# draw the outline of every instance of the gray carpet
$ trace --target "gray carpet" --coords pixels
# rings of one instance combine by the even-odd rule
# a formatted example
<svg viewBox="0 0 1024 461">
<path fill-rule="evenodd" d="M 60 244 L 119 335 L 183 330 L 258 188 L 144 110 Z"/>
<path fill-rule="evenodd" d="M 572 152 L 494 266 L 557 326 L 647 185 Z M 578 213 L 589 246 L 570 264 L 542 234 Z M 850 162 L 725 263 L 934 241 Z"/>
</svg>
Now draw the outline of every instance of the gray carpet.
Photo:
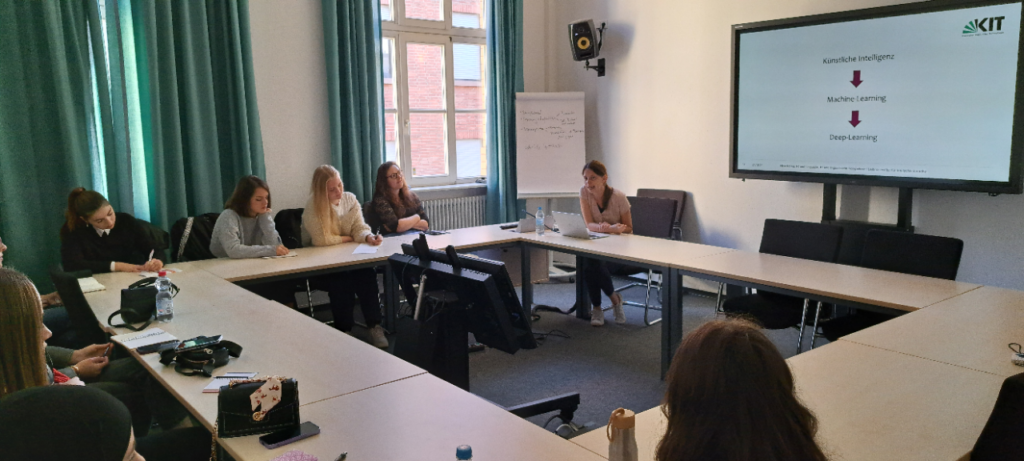
<svg viewBox="0 0 1024 461">
<path fill-rule="evenodd" d="M 514 355 L 490 349 L 470 355 L 471 392 L 500 405 L 509 406 L 569 392 L 580 392 L 581 404 L 574 420 L 577 424 L 588 423 L 587 431 L 603 427 L 612 411 L 621 406 L 639 412 L 659 405 L 666 386 L 660 379 L 660 349 L 661 325 L 643 326 L 643 308 L 626 306 L 627 324 L 619 326 L 613 322 L 611 311 L 606 312 L 606 325 L 598 328 L 573 316 L 540 311 L 541 319 L 534 323 L 534 331 L 544 333 L 559 329 L 571 338 L 548 336 L 537 349 L 520 351 Z M 684 332 L 688 332 L 714 317 L 714 299 L 687 294 L 684 298 Z M 567 309 L 575 302 L 575 288 L 572 283 L 535 285 L 535 302 Z M 797 336 L 796 329 L 766 332 L 786 358 L 794 355 Z M 643 289 L 630 289 L 624 297 L 628 300 L 643 302 Z M 554 413 L 528 419 L 538 425 L 544 425 Z M 552 431 L 558 424 L 557 419 L 546 427 Z M 809 332 L 805 332 L 804 348 L 808 348 Z M 660 312 L 652 312 L 652 318 L 660 318 Z M 616 279 L 616 287 L 625 282 Z"/>
</svg>

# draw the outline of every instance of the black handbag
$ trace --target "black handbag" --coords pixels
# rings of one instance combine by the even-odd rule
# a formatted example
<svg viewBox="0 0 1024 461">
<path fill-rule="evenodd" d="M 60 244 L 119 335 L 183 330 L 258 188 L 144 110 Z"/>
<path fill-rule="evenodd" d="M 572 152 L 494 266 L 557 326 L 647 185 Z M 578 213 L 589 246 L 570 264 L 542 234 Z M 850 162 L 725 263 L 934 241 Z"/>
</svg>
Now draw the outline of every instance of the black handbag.
<svg viewBox="0 0 1024 461">
<path fill-rule="evenodd" d="M 221 341 L 215 345 L 201 349 L 177 353 L 177 349 L 170 349 L 162 351 L 160 361 L 164 366 L 175 362 L 175 371 L 187 376 L 200 375 L 207 377 L 212 377 L 214 369 L 227 364 L 231 357 L 239 358 L 243 348 L 236 343 L 229 341 Z"/>
<path fill-rule="evenodd" d="M 280 400 L 268 411 L 264 411 L 261 405 L 254 411 L 253 404 L 254 393 L 258 393 L 270 377 L 232 381 L 229 385 L 221 387 L 218 397 L 218 409 L 216 437 L 227 438 L 269 433 L 300 426 L 300 417 L 297 381 L 293 378 L 273 377 L 281 381 Z"/>
<path fill-rule="evenodd" d="M 108 324 L 115 328 L 126 328 L 133 331 L 140 331 L 148 327 L 155 316 L 156 310 L 156 296 L 158 289 L 154 286 L 156 282 L 156 277 L 149 277 L 136 282 L 131 285 L 126 289 L 121 289 L 121 308 L 113 313 L 108 318 Z M 113 318 L 119 314 L 124 323 L 114 325 Z M 178 293 L 178 287 L 172 283 L 171 288 L 172 297 Z M 142 326 L 136 327 L 130 324 L 145 322 Z"/>
</svg>

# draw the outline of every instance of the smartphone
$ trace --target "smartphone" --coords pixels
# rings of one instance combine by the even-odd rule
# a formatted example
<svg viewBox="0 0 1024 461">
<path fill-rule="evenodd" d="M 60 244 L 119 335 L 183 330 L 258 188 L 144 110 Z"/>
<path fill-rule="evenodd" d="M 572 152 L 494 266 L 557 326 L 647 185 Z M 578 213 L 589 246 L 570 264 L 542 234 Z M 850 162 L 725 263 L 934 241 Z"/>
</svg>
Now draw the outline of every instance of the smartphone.
<svg viewBox="0 0 1024 461">
<path fill-rule="evenodd" d="M 176 350 L 179 353 L 201 349 L 218 344 L 222 340 L 222 335 L 218 335 L 210 337 L 201 336 L 184 341 L 177 345 Z"/>
<path fill-rule="evenodd" d="M 303 423 L 299 427 L 284 430 L 264 435 L 259 438 L 260 443 L 268 449 L 273 449 L 316 435 L 320 434 L 320 428 L 314 423 L 308 421 Z"/>
</svg>

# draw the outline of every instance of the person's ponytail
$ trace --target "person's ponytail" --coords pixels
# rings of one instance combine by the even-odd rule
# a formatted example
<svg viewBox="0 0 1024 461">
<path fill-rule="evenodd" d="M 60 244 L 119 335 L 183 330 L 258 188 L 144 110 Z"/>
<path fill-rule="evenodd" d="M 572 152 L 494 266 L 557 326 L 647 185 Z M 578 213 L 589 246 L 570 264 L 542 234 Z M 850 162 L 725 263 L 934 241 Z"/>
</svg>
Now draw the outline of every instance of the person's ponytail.
<svg viewBox="0 0 1024 461">
<path fill-rule="evenodd" d="M 83 220 L 86 220 L 98 210 L 109 203 L 103 195 L 97 192 L 88 190 L 83 187 L 74 188 L 69 194 L 68 199 L 68 206 L 65 212 L 65 222 L 61 229 L 60 235 L 62 239 L 83 225 Z"/>
</svg>

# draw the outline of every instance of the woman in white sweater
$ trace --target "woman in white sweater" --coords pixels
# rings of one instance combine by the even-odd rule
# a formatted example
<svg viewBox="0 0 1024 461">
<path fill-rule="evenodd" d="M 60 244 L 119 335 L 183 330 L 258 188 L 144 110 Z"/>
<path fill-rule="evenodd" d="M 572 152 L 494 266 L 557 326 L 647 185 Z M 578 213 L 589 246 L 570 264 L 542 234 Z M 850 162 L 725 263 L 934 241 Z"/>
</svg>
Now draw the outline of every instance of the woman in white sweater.
<svg viewBox="0 0 1024 461">
<path fill-rule="evenodd" d="M 329 246 L 352 242 L 380 245 L 383 241 L 380 236 L 374 234 L 364 220 L 359 202 L 354 194 L 345 192 L 338 170 L 329 165 L 322 165 L 314 171 L 311 187 L 311 196 L 305 207 L 302 218 L 302 236 L 303 246 Z M 368 268 L 321 276 L 311 280 L 312 285 L 329 293 L 335 327 L 342 331 L 350 331 L 353 325 L 354 296 L 358 295 L 360 305 L 374 345 L 380 348 L 388 348 L 388 342 L 380 325 L 381 311 L 376 271 Z"/>
</svg>

